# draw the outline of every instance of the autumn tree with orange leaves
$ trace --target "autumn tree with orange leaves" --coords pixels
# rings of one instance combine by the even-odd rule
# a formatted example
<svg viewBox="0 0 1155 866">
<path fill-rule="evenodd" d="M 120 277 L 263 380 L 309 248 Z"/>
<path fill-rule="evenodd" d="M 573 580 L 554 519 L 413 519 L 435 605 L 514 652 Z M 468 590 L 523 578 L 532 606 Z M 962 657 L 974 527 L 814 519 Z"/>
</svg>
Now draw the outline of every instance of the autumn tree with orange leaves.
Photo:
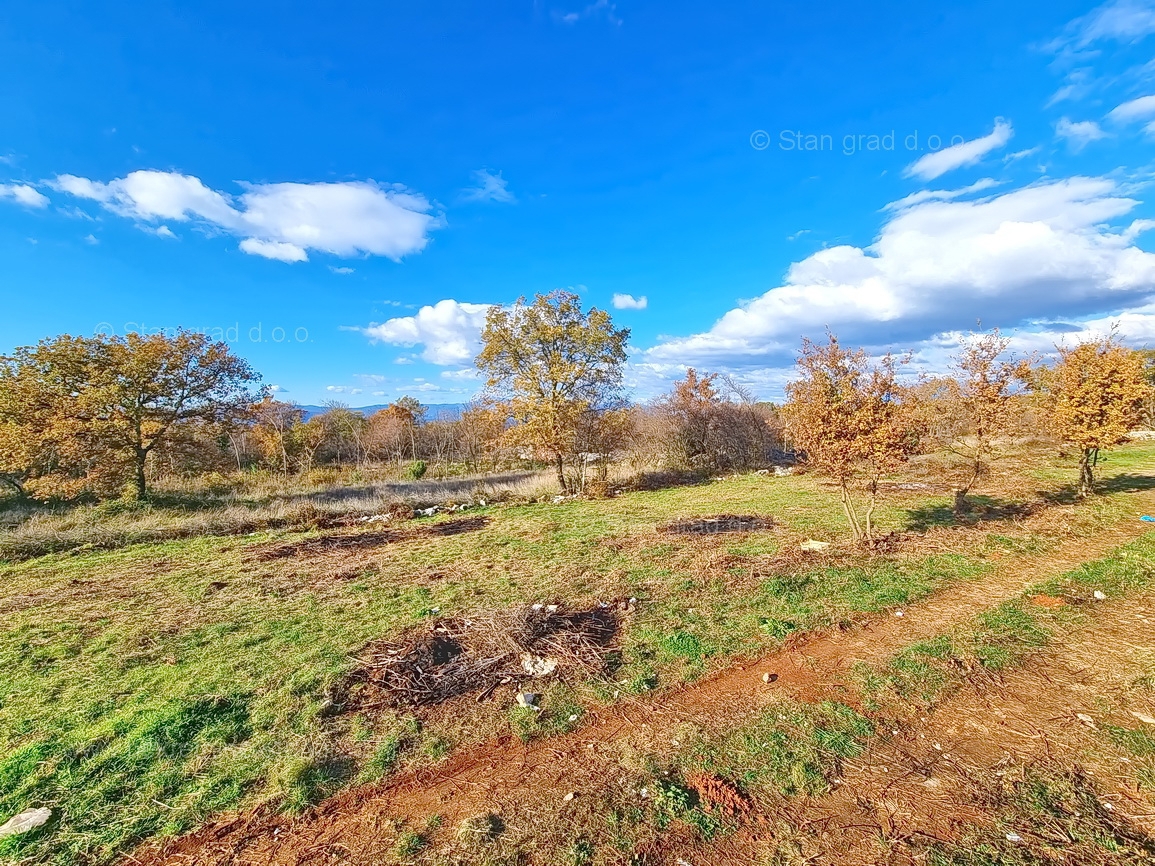
<svg viewBox="0 0 1155 866">
<path fill-rule="evenodd" d="M 111 493 L 126 484 L 138 497 L 147 494 L 147 467 L 150 457 L 184 429 L 200 426 L 211 429 L 248 416 L 252 405 L 262 394 L 252 387 L 259 376 L 224 343 L 195 332 L 181 331 L 173 334 L 82 337 L 62 336 L 15 350 L 11 356 L 0 358 L 0 474 L 34 495 L 73 496 L 84 492 Z"/>
<path fill-rule="evenodd" d="M 910 412 L 896 374 L 900 361 L 890 354 L 873 364 L 863 349 L 844 349 L 833 334 L 828 334 L 828 342 L 821 344 L 804 339 L 797 365 L 799 378 L 786 386 L 788 400 L 784 408 L 789 434 L 797 450 L 802 452 L 806 464 L 835 482 L 849 526 L 856 541 L 873 540 L 873 520 L 880 480 L 903 465 L 917 449 L 919 438 L 916 417 Z M 855 504 L 851 489 L 860 485 L 866 490 L 867 504 L 861 509 Z"/>
<path fill-rule="evenodd" d="M 1094 492 L 1095 471 L 1103 452 L 1126 441 L 1128 434 L 1139 425 L 1148 385 L 1145 376 L 1144 358 L 1137 352 L 1121 345 L 1116 335 L 1112 334 L 1102 339 L 1084 342 L 1072 348 L 1058 347 L 1059 360 L 1055 367 L 1036 371 L 1037 384 L 1043 392 L 1048 426 L 1056 439 L 1077 450 L 1079 457 L 1078 493 L 1081 498 Z"/>
<path fill-rule="evenodd" d="M 600 439 L 590 431 L 601 419 L 616 422 L 616 414 L 624 411 L 621 389 L 629 329 L 616 329 L 608 312 L 594 308 L 583 312 L 580 298 L 574 293 L 559 290 L 536 297 L 531 304 L 520 298 L 512 308 L 491 307 L 482 336 L 483 347 L 475 362 L 485 376 L 490 395 L 505 403 L 515 424 L 507 433 L 511 442 L 529 448 L 553 464 L 562 494 L 572 492 L 580 486 L 580 478 L 566 477 L 566 465 L 582 459 L 583 442 Z"/>
<path fill-rule="evenodd" d="M 947 393 L 935 409 L 943 413 L 942 425 L 946 432 L 943 444 L 947 452 L 962 460 L 964 470 L 961 482 L 955 491 L 954 507 L 957 514 L 971 510 L 967 497 L 971 490 L 989 474 L 992 461 L 1004 456 L 1005 447 L 1013 437 L 1019 417 L 1014 400 L 1026 374 L 1025 361 L 1017 361 L 1008 355 L 1010 339 L 995 331 L 974 335 L 963 344 L 951 363 L 957 376 L 946 380 Z"/>
</svg>

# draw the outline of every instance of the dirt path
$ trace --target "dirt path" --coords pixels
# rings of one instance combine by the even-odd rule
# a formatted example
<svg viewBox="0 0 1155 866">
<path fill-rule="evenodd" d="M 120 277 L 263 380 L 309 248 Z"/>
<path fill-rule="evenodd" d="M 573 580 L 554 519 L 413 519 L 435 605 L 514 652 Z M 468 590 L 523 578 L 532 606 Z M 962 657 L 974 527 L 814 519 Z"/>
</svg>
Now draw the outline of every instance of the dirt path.
<svg viewBox="0 0 1155 866">
<path fill-rule="evenodd" d="M 1093 778 L 1114 817 L 1127 820 L 1149 836 L 1155 837 L 1155 797 L 1136 791 L 1130 766 L 1104 751 L 1103 725 L 1131 728 L 1141 725 L 1131 713 L 1155 717 L 1155 702 L 1149 690 L 1137 694 L 1129 687 L 1133 677 L 1155 671 L 1155 593 L 1097 607 L 1092 621 L 1077 628 L 1069 641 L 1057 641 L 1025 666 L 994 683 L 963 690 L 939 706 L 924 721 L 878 739 L 862 757 L 847 765 L 837 788 L 828 795 L 799 801 L 791 806 L 791 823 L 806 830 L 798 836 L 807 863 L 835 866 L 910 866 L 925 863 L 924 846 L 933 841 L 953 842 L 973 825 L 989 823 L 991 817 L 976 794 L 999 775 L 1039 760 L 1066 767 L 1082 766 Z M 718 864 L 760 863 L 781 841 L 748 829 L 718 844 L 678 852 L 687 862 Z M 1026 822 L 1015 830 L 1025 836 L 1033 830 Z"/>
<path fill-rule="evenodd" d="M 382 783 L 346 790 L 298 817 L 253 813 L 220 820 L 155 849 L 138 851 L 128 862 L 182 866 L 189 864 L 315 864 L 331 862 L 375 864 L 396 835 L 396 821 L 406 819 L 415 824 L 439 814 L 448 826 L 487 812 L 513 812 L 526 803 L 556 804 L 566 792 L 593 791 L 604 782 L 607 767 L 617 766 L 624 747 L 660 749 L 678 724 L 699 723 L 714 727 L 738 723 L 751 712 L 778 698 L 855 702 L 847 674 L 857 661 L 882 661 L 912 642 L 938 635 L 1042 580 L 1064 573 L 1142 534 L 1148 524 L 1128 520 L 1089 539 L 1068 540 L 1044 556 L 1006 560 L 979 581 L 957 585 L 902 610 L 902 617 L 890 613 L 870 618 L 848 631 L 817 634 L 755 662 L 741 664 L 649 702 L 638 701 L 600 709 L 577 731 L 524 745 L 506 740 L 459 750 L 438 766 L 401 774 Z M 1135 495 L 1135 506 L 1152 503 L 1152 495 Z M 771 684 L 763 682 L 764 672 L 777 675 Z"/>
</svg>

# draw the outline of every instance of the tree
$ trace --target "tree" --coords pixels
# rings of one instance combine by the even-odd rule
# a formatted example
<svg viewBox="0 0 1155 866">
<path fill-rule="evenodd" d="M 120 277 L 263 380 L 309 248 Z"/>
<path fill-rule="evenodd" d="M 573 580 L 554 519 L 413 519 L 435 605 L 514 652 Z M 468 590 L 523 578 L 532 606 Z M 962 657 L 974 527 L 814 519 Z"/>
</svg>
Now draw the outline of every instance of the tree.
<svg viewBox="0 0 1155 866">
<path fill-rule="evenodd" d="M 507 408 L 499 405 L 491 405 L 482 400 L 477 400 L 470 403 L 462 413 L 456 425 L 457 433 L 457 444 L 464 460 L 471 468 L 475 469 L 496 450 L 505 430 L 506 421 L 509 415 Z"/>
<path fill-rule="evenodd" d="M 475 362 L 487 378 L 487 388 L 507 400 L 510 412 L 517 425 L 511 433 L 515 441 L 533 448 L 552 462 L 563 494 L 575 488 L 565 476 L 566 463 L 578 452 L 577 439 L 580 426 L 588 420 L 588 413 L 599 413 L 620 408 L 620 393 L 629 329 L 615 329 L 609 314 L 594 307 L 584 314 L 578 295 L 560 290 L 537 296 L 531 305 L 521 298 L 510 310 L 495 306 L 490 310 L 482 337 L 483 347 Z"/>
<path fill-rule="evenodd" d="M 227 345 L 198 333 L 179 331 L 176 335 L 72 337 L 66 335 L 17 349 L 13 355 L 0 359 L 0 418 L 4 430 L 3 461 L 23 460 L 25 477 L 35 477 L 43 488 L 68 495 L 87 489 L 108 489 L 115 481 L 132 483 L 138 496 L 147 495 L 146 468 L 150 455 L 184 424 L 218 425 L 243 417 L 258 395 L 249 386 L 259 378 L 246 362 L 232 354 Z M 12 447 L 14 438 L 36 443 L 33 450 Z"/>
<path fill-rule="evenodd" d="M 355 464 L 359 467 L 364 463 L 366 449 L 365 445 L 368 423 L 364 415 L 342 403 L 332 402 L 327 404 L 328 410 L 320 416 L 327 432 L 327 443 L 335 452 L 335 461 L 339 466 L 347 455 L 351 455 Z"/>
<path fill-rule="evenodd" d="M 903 391 L 897 380 L 897 360 L 889 354 L 873 365 L 863 349 L 845 350 L 831 333 L 825 346 L 804 339 L 798 365 L 799 378 L 787 386 L 788 401 L 784 409 L 791 438 L 808 465 L 838 483 L 840 499 L 855 541 L 874 538 L 872 521 L 880 479 L 903 464 L 918 447 L 918 425 L 903 398 Z M 851 496 L 851 486 L 858 479 L 864 480 L 869 499 L 861 518 Z"/>
<path fill-rule="evenodd" d="M 417 458 L 416 430 L 425 414 L 425 407 L 413 398 L 404 397 L 370 416 L 367 433 L 368 446 L 371 451 L 400 463 L 408 450 L 410 460 Z"/>
<path fill-rule="evenodd" d="M 312 470 L 316 459 L 317 452 L 329 441 L 330 429 L 323 415 L 316 415 L 303 423 L 297 424 L 291 428 L 289 440 L 291 452 L 295 456 L 298 471 L 305 472 Z"/>
<path fill-rule="evenodd" d="M 267 397 L 253 408 L 254 422 L 253 431 L 258 450 L 265 463 L 271 466 L 277 466 L 283 474 L 288 474 L 290 470 L 292 431 L 303 422 L 304 410 L 292 404 Z"/>
<path fill-rule="evenodd" d="M 996 330 L 982 335 L 972 335 L 952 361 L 958 378 L 947 381 L 947 391 L 941 407 L 947 433 L 945 448 L 963 460 L 966 466 L 966 475 L 960 487 L 955 491 L 954 506 L 956 513 L 970 511 L 967 494 L 989 471 L 991 461 L 999 455 L 999 445 L 1010 435 L 1014 412 L 1015 387 L 1024 376 L 1023 364 L 1006 357 L 1010 341 Z"/>
<path fill-rule="evenodd" d="M 1145 377 L 1147 385 L 1146 391 L 1143 401 L 1143 414 L 1142 423 L 1149 429 L 1155 429 L 1155 349 L 1146 349 L 1139 352 L 1144 364 Z"/>
<path fill-rule="evenodd" d="M 88 490 L 109 491 L 122 482 L 120 461 L 106 449 L 87 424 L 70 407 L 90 384 L 88 349 L 85 339 L 62 336 L 39 346 L 19 348 L 12 356 L 0 358 L 0 472 L 8 483 L 22 493 L 38 496 L 71 497 Z"/>
<path fill-rule="evenodd" d="M 1125 442 L 1129 432 L 1138 426 L 1147 385 L 1142 355 L 1119 344 L 1116 334 L 1112 333 L 1103 339 L 1084 342 L 1072 348 L 1058 347 L 1059 362 L 1053 369 L 1038 371 L 1038 381 L 1044 390 L 1048 424 L 1057 439 L 1074 447 L 1079 454 L 1078 496 L 1082 497 L 1094 492 L 1095 470 L 1103 451 Z"/>
<path fill-rule="evenodd" d="M 767 409 L 758 407 L 733 381 L 714 373 L 704 374 L 690 367 L 684 379 L 675 382 L 671 392 L 656 401 L 653 408 L 662 421 L 660 435 L 666 455 L 678 466 L 716 470 L 764 465 L 781 444 Z M 725 394 L 717 387 L 720 382 L 725 389 Z"/>
</svg>

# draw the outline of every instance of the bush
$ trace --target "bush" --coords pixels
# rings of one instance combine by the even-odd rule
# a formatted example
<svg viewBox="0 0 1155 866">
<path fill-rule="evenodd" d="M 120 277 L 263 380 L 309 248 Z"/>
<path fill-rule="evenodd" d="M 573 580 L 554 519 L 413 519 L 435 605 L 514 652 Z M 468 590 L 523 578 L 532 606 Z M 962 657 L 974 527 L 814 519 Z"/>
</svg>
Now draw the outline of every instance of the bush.
<svg viewBox="0 0 1155 866">
<path fill-rule="evenodd" d="M 427 468 L 426 462 L 422 460 L 415 460 L 408 465 L 405 472 L 406 477 L 413 480 L 419 480 L 426 474 Z"/>
</svg>

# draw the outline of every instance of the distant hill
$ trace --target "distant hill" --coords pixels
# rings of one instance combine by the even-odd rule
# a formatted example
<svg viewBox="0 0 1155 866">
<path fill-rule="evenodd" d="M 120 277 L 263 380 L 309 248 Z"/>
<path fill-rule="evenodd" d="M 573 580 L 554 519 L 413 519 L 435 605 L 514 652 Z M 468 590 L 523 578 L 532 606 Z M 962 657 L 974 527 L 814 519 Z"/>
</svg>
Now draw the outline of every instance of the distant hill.
<svg viewBox="0 0 1155 866">
<path fill-rule="evenodd" d="M 437 420 L 445 416 L 455 420 L 460 417 L 465 408 L 465 404 L 456 403 L 452 404 L 423 404 L 426 409 L 425 420 Z M 314 405 L 298 405 L 305 413 L 305 420 L 328 411 L 327 407 Z M 354 411 L 359 412 L 367 416 L 388 407 L 388 403 L 361 407 L 348 407 Z"/>
</svg>

